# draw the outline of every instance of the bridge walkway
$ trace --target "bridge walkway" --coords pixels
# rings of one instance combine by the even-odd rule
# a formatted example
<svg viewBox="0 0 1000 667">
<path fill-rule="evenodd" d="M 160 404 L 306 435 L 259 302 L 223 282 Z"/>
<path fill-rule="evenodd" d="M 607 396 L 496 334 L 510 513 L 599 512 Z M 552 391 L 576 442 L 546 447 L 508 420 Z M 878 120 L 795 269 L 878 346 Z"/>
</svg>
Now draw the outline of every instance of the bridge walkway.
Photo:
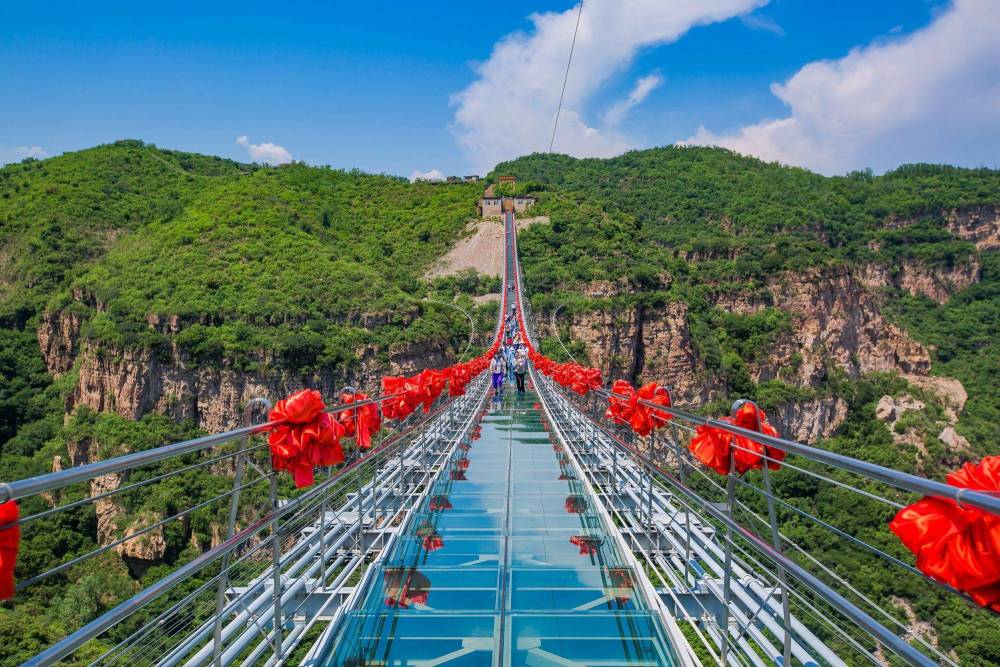
<svg viewBox="0 0 1000 667">
<path fill-rule="evenodd" d="M 521 398 L 508 386 L 500 400 L 489 400 L 475 438 L 459 445 L 390 553 L 367 577 L 367 585 L 333 642 L 325 664 L 336 665 L 617 665 L 674 665 L 676 660 L 659 618 L 635 585 L 636 573 L 629 568 L 596 507 L 596 500 L 578 477 L 570 455 L 549 431 L 538 396 L 530 390 Z"/>
</svg>

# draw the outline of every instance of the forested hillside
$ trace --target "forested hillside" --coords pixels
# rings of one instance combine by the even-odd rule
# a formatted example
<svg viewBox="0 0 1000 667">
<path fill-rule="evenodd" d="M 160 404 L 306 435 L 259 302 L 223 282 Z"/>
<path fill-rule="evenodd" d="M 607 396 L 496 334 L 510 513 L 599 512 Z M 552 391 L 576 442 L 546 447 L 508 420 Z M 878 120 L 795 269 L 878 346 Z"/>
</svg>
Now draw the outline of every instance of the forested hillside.
<svg viewBox="0 0 1000 667">
<path fill-rule="evenodd" d="M 497 289 L 493 281 L 466 276 L 421 280 L 426 268 L 464 232 L 482 186 L 410 184 L 403 179 L 294 164 L 273 168 L 160 149 L 135 141 L 125 141 L 42 161 L 31 160 L 0 168 L 0 481 L 19 478 L 236 425 L 243 402 L 258 394 L 275 398 L 308 385 L 329 394 L 348 383 L 372 390 L 380 374 L 453 360 L 470 336 L 468 321 L 459 311 L 420 301 L 428 295 L 474 308 L 471 296 Z M 0 609 L 0 640 L 5 658 L 16 663 L 136 589 L 138 576 L 151 582 L 213 540 L 216 507 L 211 506 L 161 534 L 160 548 L 127 558 L 113 551 L 59 576 Z M 94 515 L 93 508 L 54 527 L 26 524 L 19 573 L 35 573 L 99 546 L 125 527 Z M 232 481 L 203 470 L 129 499 L 128 518 L 162 516 L 182 498 L 197 501 L 218 493 Z M 495 313 L 479 307 L 481 331 L 490 330 Z M 45 510 L 39 498 L 30 500 L 24 512 Z M 50 585 L 67 593 L 53 605 Z"/>
<path fill-rule="evenodd" d="M 964 461 L 1000 452 L 1000 251 L 1000 172 L 929 165 L 906 166 L 879 177 L 864 171 L 833 179 L 715 149 L 674 147 L 633 152 L 606 161 L 537 154 L 497 166 L 495 173 L 517 175 L 516 191 L 537 197 L 536 222 L 519 234 L 522 260 L 546 355 L 562 356 L 548 317 L 559 306 L 559 334 L 573 355 L 601 367 L 606 378 L 668 383 L 678 404 L 706 414 L 723 414 L 734 398 L 755 398 L 785 436 L 938 479 Z M 370 388 L 382 373 L 445 364 L 464 347 L 470 328 L 461 312 L 422 301 L 427 295 L 474 309 L 479 331 L 490 331 L 495 311 L 471 298 L 496 290 L 496 281 L 469 273 L 427 281 L 427 270 L 465 233 L 486 183 L 436 184 L 294 164 L 274 169 L 125 142 L 0 168 L 0 482 L 233 426 L 245 400 L 311 386 L 328 395 L 348 383 Z M 127 557 L 111 551 L 0 607 L 0 644 L 18 647 L 11 660 L 22 659 L 213 543 L 218 518 L 210 507 L 163 533 L 158 549 Z M 1000 624 L 958 599 L 910 580 L 891 578 L 819 529 L 786 515 L 787 529 L 823 561 L 909 621 L 909 611 L 937 628 L 933 640 L 968 664 L 1000 664 Z M 784 470 L 774 478 L 780 494 L 905 560 L 910 557 L 884 527 L 892 513 Z M 36 572 L 93 548 L 121 528 L 89 512 L 43 531 L 27 525 L 19 573 Z M 120 516 L 145 517 L 175 511 L 176 497 L 199 501 L 227 487 L 229 478 L 198 472 L 137 496 Z M 37 497 L 27 512 L 46 509 Z"/>
<path fill-rule="evenodd" d="M 867 171 L 831 178 L 714 149 L 672 147 L 632 152 L 607 160 L 536 154 L 496 166 L 495 174 L 515 174 L 520 189 L 539 198 L 533 213 L 550 216 L 551 224 L 532 226 L 520 235 L 520 250 L 534 309 L 548 337 L 543 346 L 552 357 L 565 356 L 548 324 L 550 313 L 560 306 L 558 335 L 574 355 L 602 367 L 608 379 L 667 382 L 679 403 L 708 415 L 722 415 L 735 398 L 757 399 L 784 435 L 863 459 L 940 479 L 965 461 L 1000 452 L 1000 340 L 1000 171 L 913 164 L 877 177 Z M 1000 663 L 1000 622 L 914 580 L 892 577 L 820 528 L 786 513 L 782 520 L 809 550 L 897 613 L 899 620 L 928 619 L 937 631 L 912 628 L 969 664 Z M 886 527 L 893 511 L 874 503 L 861 503 L 843 491 L 785 470 L 775 478 L 780 495 L 906 561 L 909 557 Z"/>
</svg>

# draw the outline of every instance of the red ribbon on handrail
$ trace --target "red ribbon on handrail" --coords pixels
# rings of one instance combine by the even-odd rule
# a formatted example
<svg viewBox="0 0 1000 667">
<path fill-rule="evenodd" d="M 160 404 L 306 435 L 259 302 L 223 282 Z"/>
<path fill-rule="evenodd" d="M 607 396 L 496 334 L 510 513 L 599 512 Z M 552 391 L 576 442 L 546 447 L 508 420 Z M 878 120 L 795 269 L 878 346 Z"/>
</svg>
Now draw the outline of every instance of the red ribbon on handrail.
<svg viewBox="0 0 1000 667">
<path fill-rule="evenodd" d="M 730 453 L 735 465 L 736 473 L 742 474 L 751 469 L 762 469 L 765 462 L 764 456 L 775 460 L 767 462 L 769 468 L 776 471 L 781 466 L 776 462 L 785 459 L 785 451 L 761 444 L 747 437 L 734 435 L 720 428 L 707 425 L 699 425 L 694 436 L 689 444 L 689 449 L 697 459 L 720 474 L 725 475 L 730 472 Z M 773 437 L 778 437 L 778 433 L 768 421 L 765 413 L 749 401 L 737 409 L 734 417 L 722 417 L 718 420 L 749 430 L 757 431 Z"/>
<path fill-rule="evenodd" d="M 279 401 L 269 415 L 269 420 L 282 422 L 273 428 L 268 438 L 272 459 L 272 467 L 276 470 L 286 470 L 292 474 L 297 487 L 301 488 L 312 484 L 314 480 L 314 467 L 335 465 L 344 461 L 344 453 L 339 439 L 347 433 L 344 426 L 324 411 L 326 407 L 319 392 L 315 390 L 305 389 Z"/>
<path fill-rule="evenodd" d="M 372 436 L 381 429 L 381 419 L 378 407 L 375 403 L 368 403 L 352 409 L 340 412 L 336 416 L 337 421 L 344 427 L 346 437 L 353 437 L 357 446 L 368 450 L 372 443 Z M 369 398 L 367 394 L 346 392 L 341 394 L 341 401 L 345 405 L 367 401 Z"/>
<path fill-rule="evenodd" d="M 0 503 L 0 526 L 8 526 L 0 529 L 0 600 L 6 600 L 12 598 L 15 593 L 15 569 L 20 543 L 21 534 L 20 527 L 17 523 L 20 515 L 19 506 L 15 500 Z"/>
<path fill-rule="evenodd" d="M 666 425 L 673 415 L 655 409 L 640 402 L 645 401 L 669 407 L 671 403 L 669 392 L 655 382 L 649 382 L 636 391 L 627 381 L 618 380 L 612 384 L 611 392 L 628 398 L 623 399 L 613 395 L 608 398 L 609 406 L 605 413 L 605 417 L 619 424 L 628 424 L 638 436 L 648 436 L 655 430 Z"/>
<path fill-rule="evenodd" d="M 1000 613 L 1000 516 L 978 508 L 958 505 L 954 500 L 935 497 L 924 498 L 900 510 L 889 524 L 890 528 L 916 557 L 916 567 L 927 576 L 947 584 L 966 593 L 978 604 Z M 984 457 L 978 464 L 967 463 L 960 469 L 947 475 L 947 484 L 972 490 L 994 493 L 1000 492 L 1000 456 Z"/>
</svg>

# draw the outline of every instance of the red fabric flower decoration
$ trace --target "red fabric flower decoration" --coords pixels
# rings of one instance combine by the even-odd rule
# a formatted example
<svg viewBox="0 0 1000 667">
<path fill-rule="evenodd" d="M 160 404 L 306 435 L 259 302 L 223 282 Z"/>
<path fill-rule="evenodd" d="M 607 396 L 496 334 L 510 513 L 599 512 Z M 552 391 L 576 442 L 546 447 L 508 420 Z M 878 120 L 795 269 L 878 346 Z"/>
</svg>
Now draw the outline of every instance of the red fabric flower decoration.
<svg viewBox="0 0 1000 667">
<path fill-rule="evenodd" d="M 629 406 L 631 410 L 629 422 L 635 433 L 641 436 L 648 436 L 652 431 L 665 425 L 673 417 L 665 412 L 658 411 L 646 405 L 639 403 L 640 400 L 650 402 L 668 407 L 671 405 L 669 394 L 664 388 L 659 387 L 657 383 L 652 382 L 643 386 L 630 397 Z"/>
<path fill-rule="evenodd" d="M 898 511 L 888 526 L 916 557 L 916 567 L 926 575 L 966 593 L 980 605 L 1000 613 L 1000 516 L 973 507 L 960 507 L 952 500 L 933 497 L 926 497 Z M 1000 493 L 1000 455 L 983 458 L 978 464 L 967 463 L 960 469 L 947 475 L 949 485 L 985 492 Z"/>
<path fill-rule="evenodd" d="M 616 380 L 612 385 L 611 390 L 612 394 L 620 395 L 627 398 L 618 398 L 615 396 L 608 397 L 609 405 L 605 413 L 605 417 L 617 424 L 626 424 L 630 423 L 632 413 L 631 398 L 635 395 L 635 390 L 630 383 L 624 380 Z"/>
<path fill-rule="evenodd" d="M 403 420 L 415 411 L 422 401 L 422 392 L 414 378 L 388 376 L 382 378 L 382 387 L 383 393 L 392 395 L 392 397 L 384 400 L 382 404 L 383 415 L 388 419 L 394 419 Z"/>
<path fill-rule="evenodd" d="M 290 471 L 298 488 L 311 485 L 314 480 L 314 467 L 335 465 L 344 461 L 344 453 L 339 441 L 345 432 L 344 426 L 324 412 L 325 405 L 318 391 L 306 389 L 298 392 L 285 399 L 279 401 L 269 415 L 270 420 L 283 422 L 272 430 L 268 438 L 272 459 L 273 469 Z"/>
<path fill-rule="evenodd" d="M 778 461 L 784 460 L 786 454 L 783 450 L 762 444 L 744 436 L 736 436 L 719 428 L 701 424 L 696 430 L 696 434 L 689 444 L 689 449 L 697 459 L 720 474 L 729 474 L 729 458 L 731 452 L 737 474 L 742 474 L 751 469 L 761 469 L 765 462 L 763 455 L 775 460 L 767 461 L 768 467 L 773 470 L 781 469 Z M 778 433 L 768 421 L 764 412 L 748 401 L 738 408 L 734 417 L 723 417 L 718 420 L 749 430 L 757 431 L 773 437 L 778 437 Z M 735 441 L 736 447 L 731 447 Z"/>
<path fill-rule="evenodd" d="M 344 428 L 346 437 L 354 437 L 357 445 L 365 449 L 370 448 L 372 443 L 372 435 L 376 434 L 381 428 L 381 420 L 377 404 L 370 403 L 350 410 L 344 411 L 337 414 L 337 420 Z M 361 393 L 343 393 L 340 398 L 345 405 L 368 400 L 368 395 Z"/>
<path fill-rule="evenodd" d="M 19 519 L 19 507 L 16 501 L 11 500 L 0 504 L 0 601 L 12 598 L 15 593 L 15 567 L 19 549 L 21 533 L 20 528 L 16 523 Z"/>
</svg>

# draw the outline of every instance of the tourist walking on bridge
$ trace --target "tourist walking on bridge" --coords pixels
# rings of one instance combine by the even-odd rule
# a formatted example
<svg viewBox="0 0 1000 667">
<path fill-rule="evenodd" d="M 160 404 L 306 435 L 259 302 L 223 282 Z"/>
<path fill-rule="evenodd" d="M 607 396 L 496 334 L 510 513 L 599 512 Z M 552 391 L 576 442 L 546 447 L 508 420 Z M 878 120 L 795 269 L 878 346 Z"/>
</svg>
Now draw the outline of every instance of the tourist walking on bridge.
<svg viewBox="0 0 1000 667">
<path fill-rule="evenodd" d="M 503 347 L 503 356 L 506 368 L 506 379 L 509 384 L 514 384 L 514 374 L 515 350 L 512 341 Z"/>
<path fill-rule="evenodd" d="M 524 396 L 525 390 L 525 377 L 527 370 L 528 356 L 526 347 L 519 347 L 516 352 L 514 364 L 514 372 L 516 383 L 517 393 Z"/>
<path fill-rule="evenodd" d="M 499 350 L 495 355 L 490 365 L 490 369 L 492 376 L 492 385 L 494 392 L 494 397 L 499 398 L 502 392 L 506 368 L 506 364 Z"/>
</svg>

